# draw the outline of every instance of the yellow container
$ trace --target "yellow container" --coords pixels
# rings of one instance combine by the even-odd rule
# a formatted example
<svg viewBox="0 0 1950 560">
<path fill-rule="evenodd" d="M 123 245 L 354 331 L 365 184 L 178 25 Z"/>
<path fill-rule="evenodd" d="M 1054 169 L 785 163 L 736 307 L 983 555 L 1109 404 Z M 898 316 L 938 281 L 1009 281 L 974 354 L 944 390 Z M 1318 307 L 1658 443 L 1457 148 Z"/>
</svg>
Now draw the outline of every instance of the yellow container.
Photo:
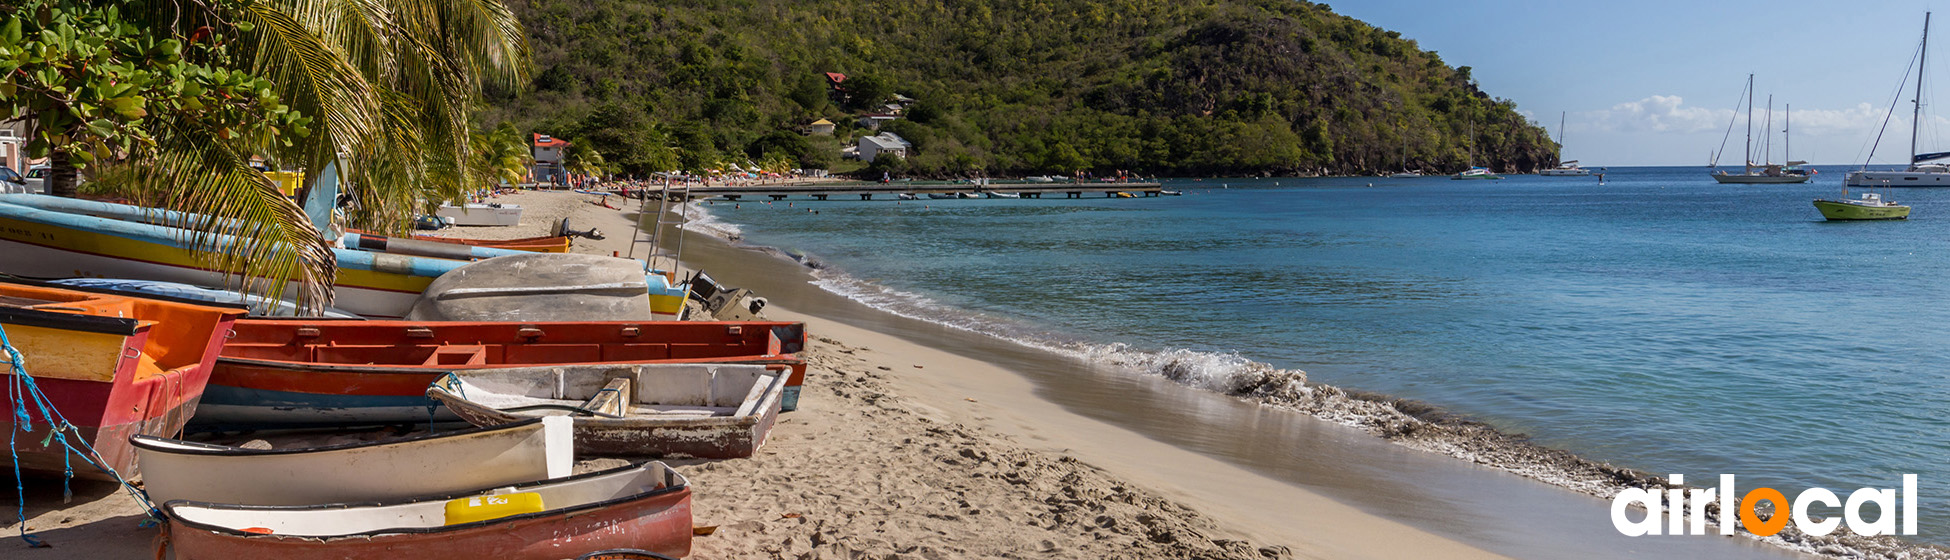
<svg viewBox="0 0 1950 560">
<path fill-rule="evenodd" d="M 295 196 L 303 176 L 301 173 L 295 172 L 274 171 L 263 173 L 270 179 L 276 183 L 280 192 L 287 196 Z"/>
<path fill-rule="evenodd" d="M 517 515 L 544 511 L 544 506 L 540 495 L 532 492 L 480 496 L 450 500 L 445 505 L 446 525 L 456 525 Z"/>
</svg>

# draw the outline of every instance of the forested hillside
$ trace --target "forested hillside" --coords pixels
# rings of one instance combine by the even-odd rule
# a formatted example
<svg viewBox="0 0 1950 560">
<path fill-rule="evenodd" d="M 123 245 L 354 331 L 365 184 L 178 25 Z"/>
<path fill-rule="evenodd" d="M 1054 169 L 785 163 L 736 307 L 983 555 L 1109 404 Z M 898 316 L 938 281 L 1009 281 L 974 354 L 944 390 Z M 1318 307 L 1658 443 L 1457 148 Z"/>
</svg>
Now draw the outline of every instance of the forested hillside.
<svg viewBox="0 0 1950 560">
<path fill-rule="evenodd" d="M 1557 146 L 1515 111 L 1515 104 L 1480 92 L 1465 67 L 1455 68 L 1401 36 L 1334 13 L 1326 5 L 1282 0 L 991 0 L 876 2 L 813 0 L 575 1 L 510 0 L 531 35 L 536 64 L 533 87 L 523 92 L 497 92 L 479 120 L 593 142 L 609 164 L 628 172 L 704 167 L 722 161 L 790 157 L 812 167 L 838 166 L 840 141 L 868 132 L 856 129 L 857 116 L 900 94 L 917 100 L 901 119 L 884 126 L 915 143 L 914 153 L 895 170 L 926 176 L 1006 175 L 1125 169 L 1151 175 L 1370 173 L 1407 168 L 1454 172 L 1467 165 L 1473 129 L 1476 163 L 1502 171 L 1525 171 L 1556 163 Z M 839 124 L 838 139 L 801 136 L 802 126 L 821 117 Z M 828 72 L 846 74 L 845 93 L 829 91 Z"/>
</svg>

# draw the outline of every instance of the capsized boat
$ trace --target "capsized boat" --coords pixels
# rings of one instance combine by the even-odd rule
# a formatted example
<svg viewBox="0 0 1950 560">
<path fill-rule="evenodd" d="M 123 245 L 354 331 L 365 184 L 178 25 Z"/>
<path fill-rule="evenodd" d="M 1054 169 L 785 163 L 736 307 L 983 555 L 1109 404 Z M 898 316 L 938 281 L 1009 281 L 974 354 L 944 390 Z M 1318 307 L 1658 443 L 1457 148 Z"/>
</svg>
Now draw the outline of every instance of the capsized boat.
<svg viewBox="0 0 1950 560">
<path fill-rule="evenodd" d="M 1896 220 L 1907 219 L 1911 210 L 1909 206 L 1899 205 L 1892 201 L 1884 201 L 1878 193 L 1862 193 L 1858 199 L 1843 198 L 1839 200 L 1818 199 L 1812 202 L 1826 219 L 1832 221 L 1871 220 Z"/>
<path fill-rule="evenodd" d="M 434 214 L 439 217 L 452 219 L 454 225 L 465 226 L 515 226 L 520 224 L 522 209 L 519 205 L 494 203 L 469 203 L 461 205 L 442 204 Z"/>
<path fill-rule="evenodd" d="M 246 313 L 243 308 L 163 299 L 97 293 L 22 282 L 0 282 L 0 326 L 10 344 L 22 355 L 24 368 L 59 418 L 48 418 L 39 404 L 14 400 L 33 396 L 0 392 L 0 410 L 11 411 L 0 418 L 0 428 L 14 434 L 18 465 L 22 470 L 60 474 L 72 467 L 76 477 L 105 480 L 138 476 L 136 457 L 127 440 L 139 434 L 166 436 L 177 435 L 195 411 L 223 341 L 235 321 Z M 60 443 L 45 443 L 60 418 L 77 429 L 65 433 L 80 450 L 92 446 L 101 466 L 115 474 L 88 467 L 93 458 L 72 456 Z M 0 354 L 0 384 L 16 388 L 21 372 Z M 24 425 L 15 410 L 27 411 Z"/>
<path fill-rule="evenodd" d="M 429 384 L 450 371 L 518 366 L 619 365 L 650 363 L 737 363 L 787 366 L 791 370 L 783 405 L 794 410 L 807 365 L 795 354 L 805 347 L 804 324 L 789 322 L 474 322 L 330 321 L 287 319 L 249 319 L 238 322 L 219 359 L 195 423 L 201 425 L 341 425 L 414 423 L 457 418 L 424 394 Z"/>
<path fill-rule="evenodd" d="M 596 551 L 620 548 L 642 549 L 678 558 L 690 554 L 692 533 L 691 492 L 687 480 L 662 462 L 651 463 L 495 489 L 390 502 L 288 506 L 246 506 L 172 500 L 161 507 L 169 518 L 162 537 L 180 560 L 222 559 L 337 560 L 349 558 L 481 558 L 497 560 L 558 560 Z"/>
<path fill-rule="evenodd" d="M 306 505 L 324 503 L 396 501 L 422 496 L 448 494 L 569 476 L 573 472 L 575 452 L 569 417 L 532 418 L 498 425 L 369 442 L 289 449 L 249 449 L 139 435 L 131 440 L 143 469 L 144 490 L 154 503 L 182 500 L 242 505 Z"/>
<path fill-rule="evenodd" d="M 658 364 L 654 365 L 515 368 L 458 371 L 440 378 L 425 393 L 477 427 L 552 415 L 573 415 L 576 449 L 586 454 L 605 455 L 714 458 L 751 457 L 764 442 L 778 415 L 786 376 L 783 366 L 699 364 Z"/>
</svg>

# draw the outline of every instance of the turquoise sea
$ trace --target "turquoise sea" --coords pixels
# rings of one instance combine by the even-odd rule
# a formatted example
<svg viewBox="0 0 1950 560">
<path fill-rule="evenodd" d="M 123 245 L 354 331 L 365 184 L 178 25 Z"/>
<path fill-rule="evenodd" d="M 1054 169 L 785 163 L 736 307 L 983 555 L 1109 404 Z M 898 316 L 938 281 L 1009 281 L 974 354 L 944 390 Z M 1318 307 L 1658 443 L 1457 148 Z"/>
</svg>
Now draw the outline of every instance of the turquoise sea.
<svg viewBox="0 0 1950 560">
<path fill-rule="evenodd" d="M 1915 208 L 1907 222 L 1825 223 L 1809 201 L 1841 194 L 1842 167 L 1824 167 L 1814 183 L 1799 185 L 1719 185 L 1700 167 L 1610 168 L 1602 185 L 1594 178 L 1513 177 L 1495 182 L 1380 178 L 1167 180 L 1183 197 L 1122 199 L 716 202 L 704 207 L 715 226 L 737 231 L 746 243 L 776 247 L 818 264 L 823 286 L 880 308 L 1034 343 L 1101 352 L 1194 352 L 1210 357 L 1185 390 L 1222 386 L 1244 359 L 1306 371 L 1314 382 L 1417 399 L 1588 458 L 1709 483 L 1722 473 L 1737 474 L 1743 490 L 1766 484 L 1792 495 L 1816 485 L 1843 493 L 1862 487 L 1898 488 L 1905 472 L 1921 476 L 1921 541 L 1950 543 L 1950 193 L 1950 189 L 1895 190 L 1887 196 Z"/>
</svg>

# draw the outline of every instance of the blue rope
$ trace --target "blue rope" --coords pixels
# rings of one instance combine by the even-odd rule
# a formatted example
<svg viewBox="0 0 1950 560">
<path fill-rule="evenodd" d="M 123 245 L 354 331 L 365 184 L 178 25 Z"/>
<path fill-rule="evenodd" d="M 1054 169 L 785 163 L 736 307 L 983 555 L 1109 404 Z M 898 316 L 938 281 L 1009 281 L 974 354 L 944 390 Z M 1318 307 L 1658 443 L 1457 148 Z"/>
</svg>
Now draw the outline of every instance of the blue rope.
<svg viewBox="0 0 1950 560">
<path fill-rule="evenodd" d="M 4 325 L 0 325 L 0 349 L 4 349 L 12 374 L 8 393 L 14 404 L 14 421 L 20 429 L 10 431 L 8 439 L 17 490 L 17 515 L 20 525 L 20 538 L 31 547 L 42 548 L 50 546 L 26 532 L 24 476 L 20 465 L 17 440 L 20 432 L 33 433 L 33 419 L 25 403 L 32 401 L 42 418 L 49 423 L 50 434 L 40 442 L 43 448 L 58 442 L 65 451 L 63 455 L 64 467 L 63 488 L 64 500 L 72 498 L 71 481 L 74 475 L 72 457 L 79 456 L 97 469 L 111 477 L 139 503 L 143 506 L 148 517 L 142 524 L 147 527 L 161 519 L 161 512 L 136 488 L 106 464 L 105 460 L 80 436 L 80 432 L 59 413 L 27 372 L 22 354 L 13 346 L 5 331 Z M 76 438 L 71 442 L 66 433 L 74 429 Z"/>
</svg>

